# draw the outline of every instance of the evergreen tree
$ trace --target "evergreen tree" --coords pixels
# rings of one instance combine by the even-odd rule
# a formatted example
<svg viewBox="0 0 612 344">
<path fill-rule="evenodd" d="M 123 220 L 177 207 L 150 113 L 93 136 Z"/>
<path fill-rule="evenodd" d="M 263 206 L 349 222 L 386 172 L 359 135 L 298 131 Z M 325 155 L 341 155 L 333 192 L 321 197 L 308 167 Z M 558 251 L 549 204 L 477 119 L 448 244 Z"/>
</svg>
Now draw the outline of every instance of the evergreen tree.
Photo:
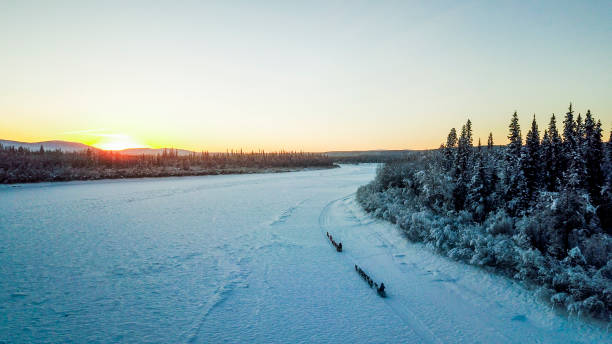
<svg viewBox="0 0 612 344">
<path fill-rule="evenodd" d="M 586 173 L 585 178 L 587 191 L 589 192 L 590 198 L 593 204 L 598 205 L 600 200 L 600 192 L 604 182 L 604 176 L 602 168 L 602 164 L 604 163 L 604 151 L 602 139 L 602 135 L 601 122 L 595 122 L 589 110 L 588 110 L 585 118 L 584 127 L 584 146 L 583 151 Z"/>
<path fill-rule="evenodd" d="M 526 143 L 524 147 L 521 162 L 521 167 L 524 176 L 527 189 L 528 200 L 532 200 L 534 193 L 539 189 L 541 178 L 541 156 L 539 132 L 536 120 L 534 115 L 531 127 L 526 138 Z"/>
<path fill-rule="evenodd" d="M 526 194 L 527 189 L 524 176 L 521 167 L 522 137 L 517 112 L 515 111 L 512 117 L 509 129 L 508 139 L 510 141 L 506 148 L 506 160 L 504 184 L 504 197 L 507 209 L 509 213 L 515 215 L 524 209 L 524 201 L 528 198 Z"/>
<path fill-rule="evenodd" d="M 520 160 L 521 155 L 522 139 L 520 127 L 517 112 L 515 111 L 512 118 L 509 128 L 509 133 L 508 138 L 510 142 L 507 146 L 507 160 L 515 164 Z"/>
<path fill-rule="evenodd" d="M 471 125 L 471 121 L 468 119 L 465 125 L 462 126 L 461 135 L 458 141 L 456 163 L 456 168 L 458 169 L 458 173 L 461 174 L 467 171 L 471 156 L 473 146 L 473 142 Z"/>
<path fill-rule="evenodd" d="M 453 163 L 455 159 L 455 148 L 457 144 L 457 136 L 456 129 L 452 128 L 448 134 L 444 152 L 445 160 L 444 164 L 447 171 L 451 170 Z"/>
<path fill-rule="evenodd" d="M 468 184 L 471 179 L 470 163 L 472 158 L 473 143 L 471 124 L 469 118 L 465 125 L 462 126 L 461 135 L 458 141 L 457 152 L 455 166 L 455 173 L 456 183 L 453 197 L 455 201 L 455 209 L 460 210 L 464 209 Z"/>
<path fill-rule="evenodd" d="M 576 135 L 578 144 L 582 143 L 580 142 L 584 137 L 584 133 L 585 125 L 583 122 L 582 118 L 581 113 L 579 113 L 576 120 Z"/>
<path fill-rule="evenodd" d="M 471 148 L 473 145 L 472 126 L 470 118 L 468 119 L 465 125 L 466 127 L 466 133 L 467 143 Z"/>
<path fill-rule="evenodd" d="M 563 168 L 563 144 L 556 126 L 556 118 L 554 114 L 551 117 L 548 127 L 548 140 L 543 140 L 543 145 L 547 146 L 543 148 L 545 177 L 545 186 L 548 191 L 558 191 L 562 176 Z"/>
<path fill-rule="evenodd" d="M 452 128 L 449 133 L 447 137 L 447 140 L 446 147 L 451 148 L 455 147 L 457 143 L 457 138 L 456 129 L 454 128 Z"/>
<path fill-rule="evenodd" d="M 489 150 L 493 148 L 494 143 L 493 142 L 493 138 L 492 133 L 491 131 L 488 137 L 487 147 Z"/>
<path fill-rule="evenodd" d="M 563 147 L 561 160 L 562 166 L 562 171 L 566 171 L 570 166 L 572 158 L 573 152 L 576 151 L 577 146 L 576 133 L 576 123 L 573 116 L 573 107 L 571 103 L 570 103 L 568 112 L 566 113 L 565 118 L 563 122 L 564 126 L 563 133 Z"/>
<path fill-rule="evenodd" d="M 577 148 L 577 149 L 569 152 L 569 167 L 564 176 L 565 181 L 565 185 L 571 189 L 581 189 L 585 187 L 584 182 L 585 177 L 586 173 L 586 168 L 581 151 Z"/>
<path fill-rule="evenodd" d="M 573 106 L 571 102 L 568 109 L 563 122 L 564 124 L 563 139 L 564 145 L 576 145 L 576 123 L 573 117 Z"/>
<path fill-rule="evenodd" d="M 563 156 L 564 178 L 566 186 L 575 189 L 584 187 L 584 180 L 586 172 L 585 163 L 583 157 L 583 149 L 582 145 L 583 141 L 583 124 L 579 115 L 579 122 L 573 120 L 573 108 L 570 102 L 569 110 L 566 114 L 564 122 L 563 145 Z"/>
</svg>

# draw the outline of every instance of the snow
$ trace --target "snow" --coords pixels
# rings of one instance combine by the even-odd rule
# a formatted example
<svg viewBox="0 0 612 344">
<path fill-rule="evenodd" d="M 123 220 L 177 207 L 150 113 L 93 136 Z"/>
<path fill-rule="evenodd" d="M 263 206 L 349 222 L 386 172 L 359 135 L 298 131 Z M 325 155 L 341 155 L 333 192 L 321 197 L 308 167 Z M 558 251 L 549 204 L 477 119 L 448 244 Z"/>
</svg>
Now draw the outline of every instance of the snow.
<svg viewBox="0 0 612 344">
<path fill-rule="evenodd" d="M 503 277 L 435 255 L 422 245 L 409 243 L 396 226 L 369 218 L 355 202 L 354 191 L 374 178 L 376 165 L 350 165 L 335 169 L 276 174 L 192 177 L 33 184 L 0 187 L 0 342 L 213 342 L 281 342 L 286 343 L 315 342 L 514 343 L 519 342 L 596 343 L 612 342 L 611 334 L 604 328 L 556 313 L 524 287 Z M 385 282 L 388 297 L 382 300 L 353 269 L 357 263 L 377 282 Z M 343 243 L 344 253 L 336 253 L 325 236 L 326 231 Z"/>
</svg>

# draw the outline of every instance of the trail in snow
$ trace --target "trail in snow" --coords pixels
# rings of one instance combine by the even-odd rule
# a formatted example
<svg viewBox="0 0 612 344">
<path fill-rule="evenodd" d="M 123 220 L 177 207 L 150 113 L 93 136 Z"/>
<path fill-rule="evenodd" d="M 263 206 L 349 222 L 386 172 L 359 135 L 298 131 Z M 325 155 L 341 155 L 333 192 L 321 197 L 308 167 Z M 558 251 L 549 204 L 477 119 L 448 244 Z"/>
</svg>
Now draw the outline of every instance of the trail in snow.
<svg viewBox="0 0 612 344">
<path fill-rule="evenodd" d="M 292 214 L 295 210 L 305 202 L 308 200 L 303 200 L 285 210 L 276 218 L 269 224 L 272 225 L 276 225 L 284 223 Z"/>
<path fill-rule="evenodd" d="M 516 283 L 472 267 L 452 262 L 406 240 L 395 226 L 369 218 L 354 201 L 354 191 L 374 177 L 376 165 L 356 165 L 333 169 L 280 174 L 143 179 L 25 185 L 16 188 L 0 186 L 0 342 L 67 342 L 296 343 L 441 343 L 479 342 L 484 343 L 549 342 L 603 343 L 612 342 L 607 331 L 572 318 L 561 317 Z M 388 298 L 382 300 L 353 269 L 356 263 L 387 287 Z M 325 236 L 326 230 L 343 243 L 343 253 L 337 253 Z"/>
<path fill-rule="evenodd" d="M 381 298 L 396 315 L 407 325 L 414 329 L 418 335 L 420 342 L 427 343 L 441 343 L 440 339 L 413 314 L 406 305 L 402 305 L 400 301 L 396 300 L 390 289 L 388 284 L 386 284 L 387 290 L 387 298 Z M 337 242 L 342 242 L 342 238 L 337 235 L 334 231 L 337 227 L 333 227 L 332 214 L 331 209 L 339 202 L 344 202 L 354 197 L 354 193 L 329 202 L 323 209 L 319 217 L 319 225 L 321 232 L 325 239 L 335 249 L 331 243 L 327 238 L 326 234 L 329 233 L 336 238 Z M 365 266 L 367 257 L 354 257 L 350 250 L 347 250 L 345 244 L 343 244 L 343 252 L 341 253 L 348 262 L 351 267 L 358 266 L 363 268 Z M 376 278 L 375 274 L 366 271 L 371 278 L 378 283 L 386 282 Z M 368 284 L 364 283 L 364 287 L 372 289 Z M 381 253 L 377 253 L 368 257 L 370 258 Z M 355 216 L 354 219 L 358 221 Z"/>
</svg>

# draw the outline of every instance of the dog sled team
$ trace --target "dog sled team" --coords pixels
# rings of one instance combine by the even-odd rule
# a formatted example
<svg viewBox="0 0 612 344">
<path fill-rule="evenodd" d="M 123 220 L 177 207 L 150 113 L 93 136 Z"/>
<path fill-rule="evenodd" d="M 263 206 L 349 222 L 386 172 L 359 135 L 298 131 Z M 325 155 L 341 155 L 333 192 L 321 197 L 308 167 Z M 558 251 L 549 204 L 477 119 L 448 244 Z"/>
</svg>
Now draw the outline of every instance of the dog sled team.
<svg viewBox="0 0 612 344">
<path fill-rule="evenodd" d="M 369 285 L 372 289 L 373 286 L 381 297 L 386 297 L 385 287 L 384 283 L 381 283 L 380 286 L 375 282 L 371 279 L 371 277 L 364 272 L 359 266 L 355 265 L 355 269 L 360 275 Z"/>
<path fill-rule="evenodd" d="M 370 276 L 365 273 L 359 266 L 355 265 L 355 269 L 360 275 L 369 285 L 371 288 L 375 288 L 380 297 L 386 297 L 385 286 L 383 282 L 380 285 L 372 280 Z M 337 243 L 329 233 L 330 232 L 326 232 L 327 237 L 336 249 L 338 252 L 342 252 L 342 243 Z"/>
<path fill-rule="evenodd" d="M 329 233 L 328 231 L 326 234 L 328 238 L 336 249 L 338 253 L 339 252 L 342 252 L 342 243 L 337 243 Z"/>
</svg>

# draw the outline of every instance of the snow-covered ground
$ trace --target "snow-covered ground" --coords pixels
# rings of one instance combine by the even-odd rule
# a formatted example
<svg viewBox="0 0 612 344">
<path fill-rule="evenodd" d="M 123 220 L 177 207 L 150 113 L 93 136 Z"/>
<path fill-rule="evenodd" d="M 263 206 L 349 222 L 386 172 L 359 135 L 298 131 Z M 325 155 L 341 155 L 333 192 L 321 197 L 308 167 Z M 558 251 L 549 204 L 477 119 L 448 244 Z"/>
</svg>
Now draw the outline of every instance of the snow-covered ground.
<svg viewBox="0 0 612 344">
<path fill-rule="evenodd" d="M 502 277 L 434 255 L 421 246 L 409 243 L 395 226 L 368 218 L 354 201 L 354 191 L 374 177 L 375 165 L 358 165 L 336 169 L 277 174 L 190 177 L 0 186 L 0 342 L 215 342 L 246 343 L 251 342 L 456 343 L 599 343 L 612 342 L 612 335 L 600 327 L 558 315 L 522 287 Z M 359 264 L 377 281 L 384 281 L 389 297 L 383 300 L 355 273 L 354 264 Z M 326 230 L 343 243 L 344 253 L 337 253 L 325 237 Z"/>
</svg>

